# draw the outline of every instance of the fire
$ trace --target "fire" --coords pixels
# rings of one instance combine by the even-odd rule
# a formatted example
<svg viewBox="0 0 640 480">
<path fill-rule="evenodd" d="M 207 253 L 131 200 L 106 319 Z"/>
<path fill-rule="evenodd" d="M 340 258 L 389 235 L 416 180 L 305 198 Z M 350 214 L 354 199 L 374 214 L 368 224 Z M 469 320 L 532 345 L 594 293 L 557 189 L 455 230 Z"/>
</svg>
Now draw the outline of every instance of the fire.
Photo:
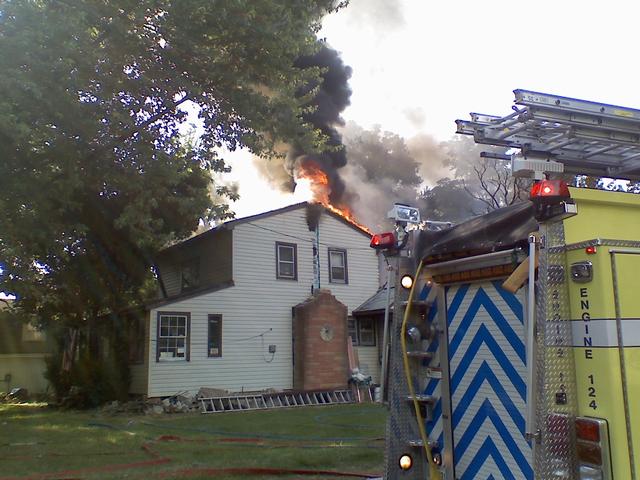
<svg viewBox="0 0 640 480">
<path fill-rule="evenodd" d="M 329 183 L 329 179 L 326 173 L 322 170 L 318 164 L 313 161 L 308 160 L 301 163 L 297 170 L 297 180 L 305 180 L 309 182 L 309 186 L 313 196 L 312 201 L 321 204 L 328 209 L 342 217 L 349 222 L 370 234 L 372 234 L 370 229 L 356 220 L 351 210 L 345 206 L 336 206 L 331 203 L 330 198 L 331 189 Z"/>
</svg>

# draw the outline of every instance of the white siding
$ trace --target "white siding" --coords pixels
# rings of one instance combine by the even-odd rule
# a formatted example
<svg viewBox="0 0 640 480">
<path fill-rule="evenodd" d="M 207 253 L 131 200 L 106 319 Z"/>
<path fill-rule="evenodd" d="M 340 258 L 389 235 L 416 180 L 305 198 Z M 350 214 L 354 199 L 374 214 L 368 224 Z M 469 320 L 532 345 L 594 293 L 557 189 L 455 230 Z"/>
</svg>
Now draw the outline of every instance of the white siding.
<svg viewBox="0 0 640 480">
<path fill-rule="evenodd" d="M 46 354 L 36 353 L 31 354 L 0 354 L 0 371 L 3 381 L 6 375 L 11 375 L 9 383 L 4 382 L 0 385 L 8 390 L 15 387 L 22 387 L 27 389 L 29 393 L 44 393 L 48 390 L 49 384 L 44 376 L 46 369 Z"/>
<path fill-rule="evenodd" d="M 313 281 L 312 242 L 315 235 L 307 226 L 304 207 L 294 210 L 252 220 L 235 226 L 233 232 L 233 278 L 235 286 L 179 301 L 150 311 L 149 388 L 149 396 L 163 396 L 186 390 L 194 392 L 201 386 L 227 389 L 232 391 L 255 390 L 272 387 L 278 389 L 293 388 L 292 347 L 292 307 L 305 300 L 310 294 Z M 340 301 L 346 304 L 350 312 L 374 293 L 378 287 L 378 270 L 375 252 L 369 248 L 369 238 L 324 212 L 320 224 L 322 288 L 329 288 Z M 156 362 L 156 332 L 158 311 L 187 312 L 191 314 L 191 353 L 189 362 Z M 276 241 L 297 244 L 298 281 L 276 279 L 275 245 Z M 328 284 L 328 269 L 327 250 L 329 246 L 347 249 L 349 285 Z M 207 358 L 207 314 L 221 314 L 223 318 L 222 358 Z M 267 352 L 270 344 L 276 345 L 277 351 L 273 357 Z"/>
</svg>

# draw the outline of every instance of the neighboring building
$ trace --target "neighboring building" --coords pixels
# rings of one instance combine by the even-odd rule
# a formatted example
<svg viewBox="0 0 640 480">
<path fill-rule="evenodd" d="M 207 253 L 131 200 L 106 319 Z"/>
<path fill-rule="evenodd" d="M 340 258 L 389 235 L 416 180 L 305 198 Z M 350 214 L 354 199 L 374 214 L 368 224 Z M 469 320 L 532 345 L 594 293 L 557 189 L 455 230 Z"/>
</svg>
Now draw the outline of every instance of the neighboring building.
<svg viewBox="0 0 640 480">
<path fill-rule="evenodd" d="M 48 383 L 44 376 L 46 366 L 44 361 L 51 351 L 51 347 L 43 331 L 37 330 L 34 326 L 19 319 L 11 318 L 5 310 L 10 300 L 0 300 L 0 391 L 7 392 L 16 387 L 26 388 L 30 394 L 45 393 L 48 387 Z"/>
<path fill-rule="evenodd" d="M 140 362 L 132 366 L 132 392 L 154 397 L 171 395 L 185 391 L 196 392 L 201 386 L 237 391 L 249 391 L 270 388 L 280 390 L 294 388 L 293 323 L 293 309 L 311 296 L 314 284 L 314 245 L 318 242 L 320 289 L 327 290 L 346 307 L 348 316 L 379 288 L 378 261 L 375 251 L 369 248 L 370 236 L 366 231 L 327 209 L 305 202 L 269 212 L 228 222 L 165 250 L 157 258 L 158 275 L 164 298 L 148 306 L 141 329 L 145 340 L 138 348 Z M 359 345 L 357 349 L 364 371 L 377 379 L 379 371 L 378 332 L 376 325 L 364 322 L 352 331 Z M 331 338 L 332 332 L 323 331 L 323 339 Z"/>
</svg>

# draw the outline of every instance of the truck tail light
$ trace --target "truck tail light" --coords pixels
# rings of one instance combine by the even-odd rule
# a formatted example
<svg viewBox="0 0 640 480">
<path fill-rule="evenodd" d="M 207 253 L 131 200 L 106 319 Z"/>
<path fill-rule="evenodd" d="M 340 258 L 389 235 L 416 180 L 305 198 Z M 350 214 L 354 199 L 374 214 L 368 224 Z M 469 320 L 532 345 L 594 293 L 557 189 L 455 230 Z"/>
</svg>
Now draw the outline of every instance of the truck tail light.
<svg viewBox="0 0 640 480">
<path fill-rule="evenodd" d="M 387 233 L 374 234 L 372 238 L 370 243 L 370 247 L 376 249 L 385 249 L 394 248 L 396 243 L 396 238 L 393 232 L 385 232 Z"/>
<path fill-rule="evenodd" d="M 580 478 L 582 480 L 608 480 L 612 478 L 610 453 L 609 447 L 608 428 L 606 420 L 597 418 L 587 417 L 577 417 L 575 421 L 576 443 L 576 454 L 578 459 Z"/>
<path fill-rule="evenodd" d="M 590 418 L 578 417 L 575 422 L 576 435 L 578 439 L 593 442 L 600 443 L 600 426 L 598 422 Z"/>
</svg>

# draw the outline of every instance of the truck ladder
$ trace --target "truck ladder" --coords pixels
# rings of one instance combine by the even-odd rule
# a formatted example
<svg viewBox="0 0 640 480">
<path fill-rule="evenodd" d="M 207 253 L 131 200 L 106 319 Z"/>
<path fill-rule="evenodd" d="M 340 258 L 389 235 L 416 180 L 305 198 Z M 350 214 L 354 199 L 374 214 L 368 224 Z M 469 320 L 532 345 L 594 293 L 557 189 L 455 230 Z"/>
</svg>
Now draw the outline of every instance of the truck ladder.
<svg viewBox="0 0 640 480">
<path fill-rule="evenodd" d="M 458 134 L 472 135 L 477 143 L 519 149 L 523 155 L 557 161 L 563 164 L 565 172 L 584 175 L 592 175 L 631 180 L 640 180 L 640 110 L 525 90 L 514 90 L 515 100 L 514 112 L 505 116 L 470 113 L 471 120 L 456 120 Z"/>
</svg>

